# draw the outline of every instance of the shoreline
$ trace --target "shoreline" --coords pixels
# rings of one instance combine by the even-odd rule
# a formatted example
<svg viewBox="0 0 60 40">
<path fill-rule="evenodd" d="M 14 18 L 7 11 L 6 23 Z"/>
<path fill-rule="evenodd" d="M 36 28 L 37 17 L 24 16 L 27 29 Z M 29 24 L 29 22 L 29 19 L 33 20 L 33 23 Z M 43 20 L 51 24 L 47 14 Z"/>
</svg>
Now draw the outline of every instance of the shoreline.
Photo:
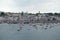
<svg viewBox="0 0 60 40">
<path fill-rule="evenodd" d="M 24 23 L 14 22 L 0 22 L 0 24 L 6 23 L 9 24 L 58 24 L 59 23 L 60 25 L 60 21 L 56 22 L 52 21 L 54 22 L 47 21 L 49 22 L 24 22 L 26 23 L 22 22 Z"/>
</svg>

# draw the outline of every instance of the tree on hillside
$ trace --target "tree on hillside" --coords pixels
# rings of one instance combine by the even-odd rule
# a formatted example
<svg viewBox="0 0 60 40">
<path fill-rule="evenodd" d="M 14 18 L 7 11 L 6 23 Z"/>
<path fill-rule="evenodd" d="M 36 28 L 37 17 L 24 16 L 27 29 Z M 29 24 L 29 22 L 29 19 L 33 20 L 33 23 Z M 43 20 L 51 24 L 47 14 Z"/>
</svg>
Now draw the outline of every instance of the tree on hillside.
<svg viewBox="0 0 60 40">
<path fill-rule="evenodd" d="M 56 12 L 54 15 L 58 15 Z"/>
<path fill-rule="evenodd" d="M 5 16 L 5 13 L 3 12 L 1 12 L 0 16 Z"/>
<path fill-rule="evenodd" d="M 38 13 L 36 13 L 36 16 L 38 16 Z"/>
<path fill-rule="evenodd" d="M 53 16 L 53 13 L 46 13 L 50 16 Z"/>
<path fill-rule="evenodd" d="M 36 16 L 41 15 L 40 10 L 37 14 L 36 12 Z"/>
<path fill-rule="evenodd" d="M 60 16 L 60 13 L 55 13 L 54 15 L 56 16 Z"/>
</svg>

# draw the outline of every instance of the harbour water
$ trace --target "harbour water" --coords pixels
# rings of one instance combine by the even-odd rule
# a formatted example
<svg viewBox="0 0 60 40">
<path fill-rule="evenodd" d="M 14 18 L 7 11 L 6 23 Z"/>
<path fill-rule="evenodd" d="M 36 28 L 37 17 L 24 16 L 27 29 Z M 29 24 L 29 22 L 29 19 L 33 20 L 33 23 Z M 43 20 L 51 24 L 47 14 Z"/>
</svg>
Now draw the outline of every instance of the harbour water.
<svg viewBox="0 0 60 40">
<path fill-rule="evenodd" d="M 0 40 L 60 40 L 60 25 L 58 24 L 54 25 L 56 24 L 49 24 L 48 26 L 46 25 L 42 25 L 38 24 L 33 26 L 32 24 L 22 24 L 24 25 L 20 24 L 8 24 L 4 23 L 6 24 L 0 24 Z M 21 31 L 20 29 L 21 27 Z M 19 31 L 18 32 L 18 30 L 19 30 Z"/>
</svg>

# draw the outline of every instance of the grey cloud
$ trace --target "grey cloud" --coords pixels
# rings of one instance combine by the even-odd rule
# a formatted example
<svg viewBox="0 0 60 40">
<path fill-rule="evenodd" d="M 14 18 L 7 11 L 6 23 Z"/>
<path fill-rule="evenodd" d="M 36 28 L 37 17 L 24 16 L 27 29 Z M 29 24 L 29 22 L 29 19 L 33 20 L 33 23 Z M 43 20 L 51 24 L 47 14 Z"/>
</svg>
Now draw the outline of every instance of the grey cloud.
<svg viewBox="0 0 60 40">
<path fill-rule="evenodd" d="M 36 4 L 40 3 L 41 4 L 42 3 L 53 2 L 56 0 L 15 0 L 16 4 L 16 5 L 24 7 L 27 6 Z"/>
</svg>

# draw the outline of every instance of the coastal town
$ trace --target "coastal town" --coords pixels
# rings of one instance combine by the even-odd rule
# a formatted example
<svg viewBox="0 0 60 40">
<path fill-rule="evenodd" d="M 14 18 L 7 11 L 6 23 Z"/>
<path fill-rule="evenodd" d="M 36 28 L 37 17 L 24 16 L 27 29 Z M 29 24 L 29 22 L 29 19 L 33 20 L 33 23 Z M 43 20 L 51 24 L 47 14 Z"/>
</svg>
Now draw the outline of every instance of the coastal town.
<svg viewBox="0 0 60 40">
<path fill-rule="evenodd" d="M 23 24 L 36 23 L 60 23 L 60 13 L 40 13 L 40 10 L 38 13 L 34 13 L 22 12 L 17 13 L 7 12 L 1 12 L 0 10 L 0 24 L 4 23 L 11 24 L 16 24 L 20 23 Z"/>
</svg>

